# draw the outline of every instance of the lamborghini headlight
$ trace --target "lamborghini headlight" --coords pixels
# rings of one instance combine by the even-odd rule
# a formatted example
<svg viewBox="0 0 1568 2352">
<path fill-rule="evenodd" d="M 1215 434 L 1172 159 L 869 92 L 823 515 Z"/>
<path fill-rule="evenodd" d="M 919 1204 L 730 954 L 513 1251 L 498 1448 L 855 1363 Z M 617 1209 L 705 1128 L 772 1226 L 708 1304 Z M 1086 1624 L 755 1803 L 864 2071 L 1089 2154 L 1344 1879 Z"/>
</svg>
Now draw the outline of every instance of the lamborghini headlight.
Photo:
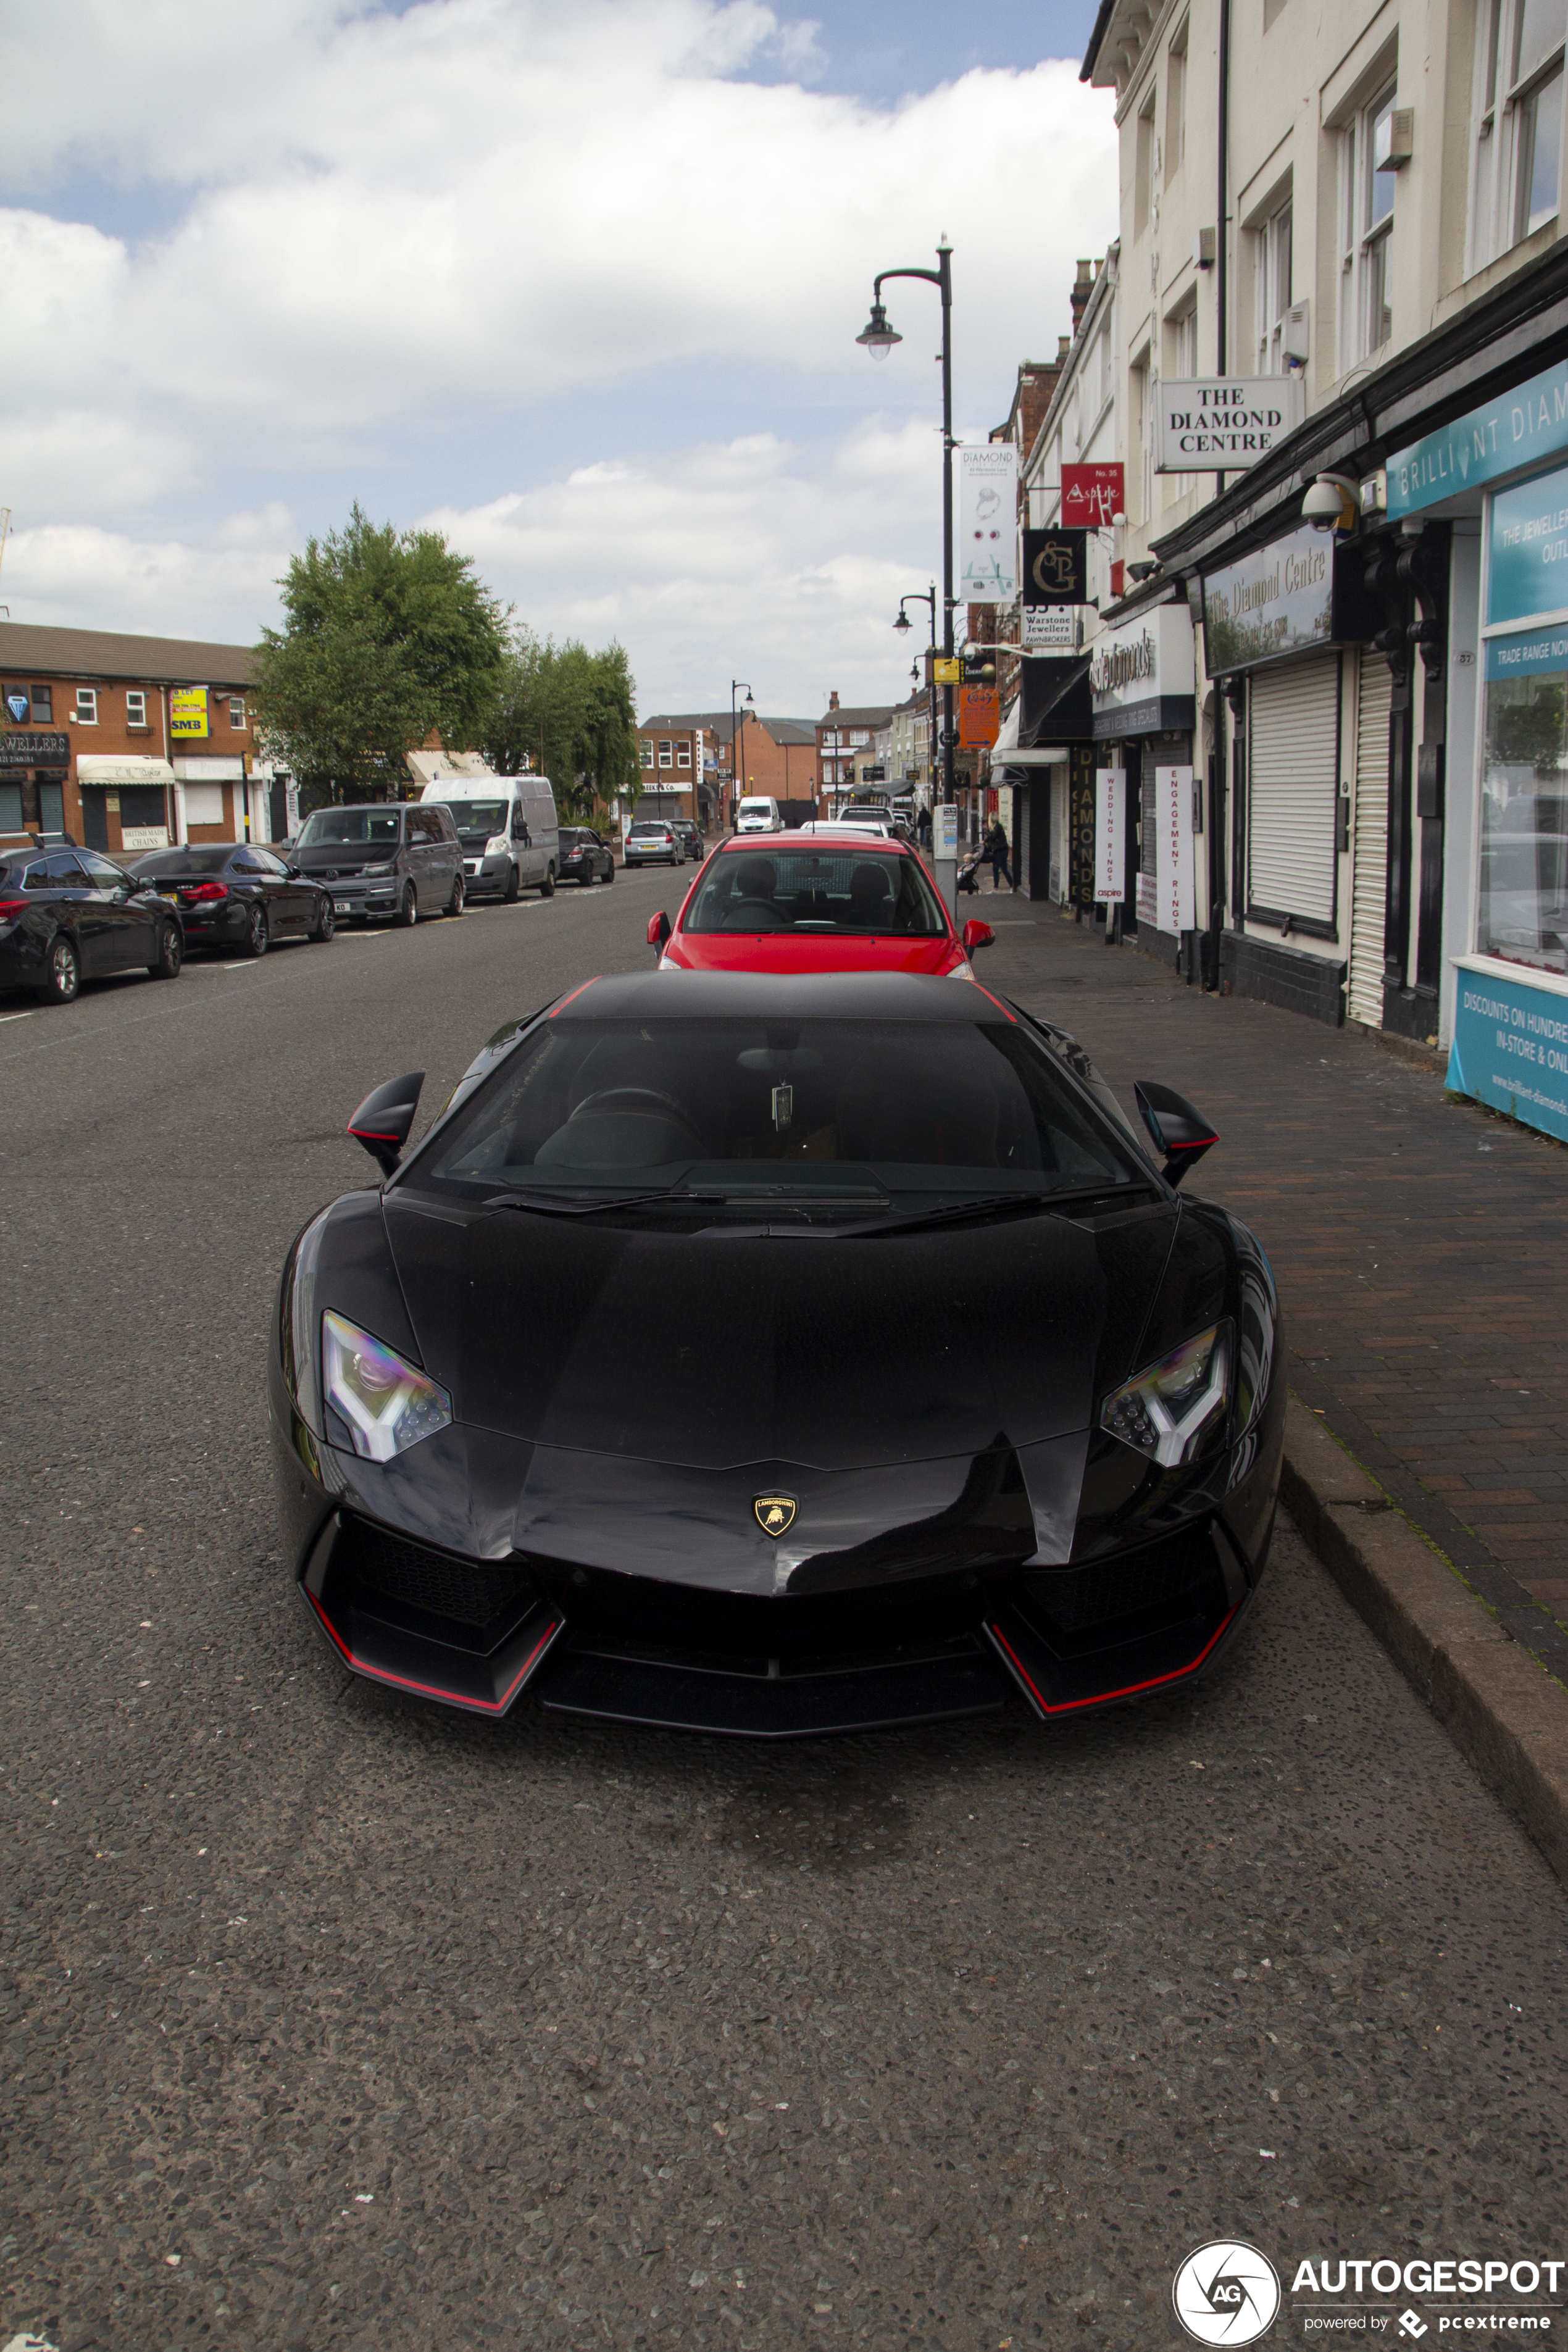
<svg viewBox="0 0 1568 2352">
<path fill-rule="evenodd" d="M 1100 1425 L 1113 1436 L 1166 1468 L 1191 1460 L 1203 1436 L 1225 1409 L 1228 1398 L 1231 1367 L 1230 1325 L 1227 1320 L 1186 1341 L 1110 1393 L 1101 1408 Z"/>
<path fill-rule="evenodd" d="M 327 1310 L 322 1320 L 323 1391 L 326 1399 L 347 1424 L 355 1454 L 380 1462 L 388 1461 L 448 1424 L 453 1419 L 449 1396 L 439 1385 L 374 1337 L 335 1312 Z"/>
</svg>

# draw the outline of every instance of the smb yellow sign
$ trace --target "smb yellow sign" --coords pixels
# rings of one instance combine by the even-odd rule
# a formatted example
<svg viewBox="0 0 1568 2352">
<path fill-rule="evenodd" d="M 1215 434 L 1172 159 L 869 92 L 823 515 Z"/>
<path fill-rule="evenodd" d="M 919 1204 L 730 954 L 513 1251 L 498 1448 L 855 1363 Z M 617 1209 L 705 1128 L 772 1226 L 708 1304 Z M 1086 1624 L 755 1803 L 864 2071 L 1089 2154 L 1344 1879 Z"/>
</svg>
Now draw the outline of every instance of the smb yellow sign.
<svg viewBox="0 0 1568 2352">
<path fill-rule="evenodd" d="M 199 687 L 173 687 L 170 696 L 170 732 L 174 739 L 205 739 L 208 734 L 207 688 Z"/>
</svg>

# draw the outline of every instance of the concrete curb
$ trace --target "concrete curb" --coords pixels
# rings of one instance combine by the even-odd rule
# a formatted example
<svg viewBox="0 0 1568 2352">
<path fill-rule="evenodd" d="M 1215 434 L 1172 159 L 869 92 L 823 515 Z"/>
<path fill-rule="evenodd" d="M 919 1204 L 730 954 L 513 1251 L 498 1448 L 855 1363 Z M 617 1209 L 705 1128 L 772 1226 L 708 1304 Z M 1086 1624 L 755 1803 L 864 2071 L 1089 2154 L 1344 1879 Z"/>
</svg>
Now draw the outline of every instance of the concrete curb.
<svg viewBox="0 0 1568 2352">
<path fill-rule="evenodd" d="M 1537 1845 L 1561 1881 L 1568 1885 L 1568 1694 L 1502 1627 L 1309 1409 L 1292 1396 L 1288 1406 L 1281 1498 L 1313 1551 L 1480 1777 Z"/>
</svg>

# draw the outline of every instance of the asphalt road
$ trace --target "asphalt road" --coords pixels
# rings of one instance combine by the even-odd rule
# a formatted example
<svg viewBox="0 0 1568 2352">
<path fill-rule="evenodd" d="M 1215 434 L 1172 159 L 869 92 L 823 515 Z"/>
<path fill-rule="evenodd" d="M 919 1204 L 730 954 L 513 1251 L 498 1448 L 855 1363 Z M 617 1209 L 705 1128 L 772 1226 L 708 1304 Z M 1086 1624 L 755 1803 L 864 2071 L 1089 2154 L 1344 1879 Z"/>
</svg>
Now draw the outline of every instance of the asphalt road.
<svg viewBox="0 0 1568 2352">
<path fill-rule="evenodd" d="M 488 2346 L 1167 2346 L 1173 2265 L 1202 2241 L 1234 2233 L 1270 2253 L 1289 2284 L 1302 2257 L 1563 2256 L 1563 1891 L 1453 1751 L 1289 1529 L 1244 1637 L 1196 1693 L 1047 1734 L 1024 1719 L 774 1750 L 578 1727 L 529 1708 L 493 1727 L 391 1699 L 344 1677 L 291 1591 L 273 1532 L 264 1435 L 263 1334 L 286 1242 L 321 1201 L 367 1176 L 342 1121 L 372 1083 L 424 1063 L 434 1106 L 489 1030 L 596 971 L 641 965 L 647 917 L 688 877 L 652 877 L 232 967 L 194 964 L 173 988 L 121 981 L 0 1026 L 4 1447 L 4 2089 L 0 2095 L 0 2340 L 33 2330 L 63 2352 Z M 1005 934 L 996 976 L 1028 982 L 1022 929 Z M 1315 2340 L 1288 2307 L 1274 2340 Z"/>
</svg>

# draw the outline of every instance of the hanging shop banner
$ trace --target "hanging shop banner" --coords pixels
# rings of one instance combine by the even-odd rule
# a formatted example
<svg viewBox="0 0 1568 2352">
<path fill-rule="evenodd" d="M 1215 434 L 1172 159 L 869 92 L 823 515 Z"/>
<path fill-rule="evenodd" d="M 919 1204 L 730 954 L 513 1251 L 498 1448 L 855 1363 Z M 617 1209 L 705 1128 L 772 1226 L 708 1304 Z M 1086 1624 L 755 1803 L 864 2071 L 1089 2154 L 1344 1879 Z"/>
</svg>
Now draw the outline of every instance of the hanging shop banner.
<svg viewBox="0 0 1568 2352">
<path fill-rule="evenodd" d="M 1110 905 L 1121 905 L 1125 897 L 1125 770 L 1107 767 L 1095 772 L 1095 816 L 1094 901 Z"/>
<path fill-rule="evenodd" d="M 1021 612 L 1022 633 L 1021 643 L 1026 647 L 1057 650 L 1075 650 L 1079 641 L 1079 620 L 1074 606 L 1060 604 L 1026 605 Z"/>
<path fill-rule="evenodd" d="M 1234 560 L 1220 572 L 1205 576 L 1202 583 L 1205 631 L 1205 668 L 1214 677 L 1303 651 L 1323 647 L 1333 640 L 1333 537 L 1307 524 L 1287 537 Z"/>
<path fill-rule="evenodd" d="M 1023 535 L 1024 559 L 1023 603 L 1026 609 L 1042 606 L 1080 605 L 1087 602 L 1087 531 L 1080 529 L 1026 530 Z"/>
<path fill-rule="evenodd" d="M 1196 927 L 1193 831 L 1193 769 L 1189 764 L 1155 767 L 1156 865 L 1155 869 L 1156 928 L 1177 937 Z"/>
<path fill-rule="evenodd" d="M 1124 467 L 1121 461 L 1063 465 L 1061 468 L 1061 521 L 1068 527 L 1108 528 L 1125 509 Z"/>
<path fill-rule="evenodd" d="M 208 736 L 207 692 L 205 686 L 172 688 L 170 691 L 170 737 L 180 740 L 203 740 Z"/>
<path fill-rule="evenodd" d="M 1255 379 L 1162 381 L 1159 386 L 1155 439 L 1156 470 L 1161 474 L 1242 470 L 1253 465 L 1302 422 L 1305 411 L 1304 376 L 1291 374 Z"/>
<path fill-rule="evenodd" d="M 1568 361 L 1559 360 L 1552 367 L 1419 440 L 1390 458 L 1386 470 L 1386 511 L 1394 519 L 1420 510 L 1568 448 Z"/>
<path fill-rule="evenodd" d="M 959 448 L 959 543 L 961 557 L 960 598 L 970 602 L 1011 604 L 1017 599 L 1017 450 L 1012 443 L 988 443 Z"/>
<path fill-rule="evenodd" d="M 999 695 L 994 688 L 969 686 L 961 688 L 956 698 L 959 721 L 959 748 L 963 749 L 982 749 L 995 744 L 1000 730 L 1000 710 Z"/>
</svg>

